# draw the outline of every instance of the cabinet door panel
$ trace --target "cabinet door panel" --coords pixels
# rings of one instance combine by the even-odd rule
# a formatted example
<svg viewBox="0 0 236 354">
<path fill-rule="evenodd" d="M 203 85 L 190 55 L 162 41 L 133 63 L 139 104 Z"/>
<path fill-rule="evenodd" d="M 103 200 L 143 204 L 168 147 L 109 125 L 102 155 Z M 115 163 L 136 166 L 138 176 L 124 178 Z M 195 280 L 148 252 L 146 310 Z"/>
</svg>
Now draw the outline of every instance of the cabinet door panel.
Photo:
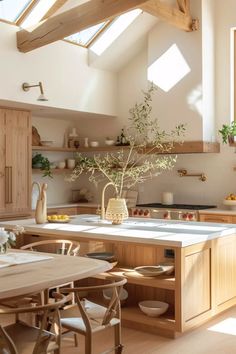
<svg viewBox="0 0 236 354">
<path fill-rule="evenodd" d="M 4 169 L 4 180 L 3 182 L 0 176 L 0 191 L 5 191 L 1 195 L 0 208 L 0 212 L 7 215 L 24 214 L 29 212 L 30 208 L 31 168 L 31 119 L 30 112 L 6 109 L 0 109 L 0 119 L 1 128 L 0 139 L 0 153 L 1 157 L 4 156 L 0 163 L 0 174 L 2 169 Z"/>
<path fill-rule="evenodd" d="M 216 300 L 217 306 L 236 296 L 236 256 L 235 258 L 236 250 L 236 236 L 229 236 L 227 237 L 221 238 L 217 240 L 216 267 Z"/>
<path fill-rule="evenodd" d="M 210 268 L 211 258 L 211 254 L 210 249 L 205 249 L 205 250 L 191 254 L 185 257 L 185 262 L 184 266 L 185 270 L 184 272 L 183 303 L 183 308 L 184 320 L 187 321 L 194 318 L 207 311 L 210 310 L 211 306 L 210 292 L 211 286 Z"/>
<path fill-rule="evenodd" d="M 6 116 L 5 110 L 1 109 L 0 110 L 0 128 L 1 126 L 0 133 L 0 213 L 6 212 L 5 211 L 5 179 L 6 151 L 6 137 L 5 114 Z"/>
</svg>

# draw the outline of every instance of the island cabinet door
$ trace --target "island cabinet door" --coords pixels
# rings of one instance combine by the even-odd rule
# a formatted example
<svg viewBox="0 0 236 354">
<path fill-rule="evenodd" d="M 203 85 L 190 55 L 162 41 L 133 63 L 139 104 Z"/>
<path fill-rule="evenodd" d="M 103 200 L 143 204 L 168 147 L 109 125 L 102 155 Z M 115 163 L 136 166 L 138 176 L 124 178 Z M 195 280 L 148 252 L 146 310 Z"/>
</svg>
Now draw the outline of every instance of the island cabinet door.
<svg viewBox="0 0 236 354">
<path fill-rule="evenodd" d="M 217 308 L 217 311 L 226 309 L 236 303 L 236 235 L 232 235 L 219 238 L 215 241 L 214 275 L 215 283 L 214 289 L 215 295 L 215 300 Z"/>
<path fill-rule="evenodd" d="M 183 322 L 182 324 L 183 330 L 187 329 L 202 321 L 207 312 L 211 310 L 211 248 L 208 246 L 200 244 L 201 245 L 196 245 L 185 248 L 183 253 L 182 268 L 182 318 Z"/>
<path fill-rule="evenodd" d="M 0 109 L 0 190 L 0 216 L 9 215 L 15 216 L 20 215 L 24 215 L 30 211 L 31 166 L 31 119 L 30 112 L 6 109 Z"/>
</svg>

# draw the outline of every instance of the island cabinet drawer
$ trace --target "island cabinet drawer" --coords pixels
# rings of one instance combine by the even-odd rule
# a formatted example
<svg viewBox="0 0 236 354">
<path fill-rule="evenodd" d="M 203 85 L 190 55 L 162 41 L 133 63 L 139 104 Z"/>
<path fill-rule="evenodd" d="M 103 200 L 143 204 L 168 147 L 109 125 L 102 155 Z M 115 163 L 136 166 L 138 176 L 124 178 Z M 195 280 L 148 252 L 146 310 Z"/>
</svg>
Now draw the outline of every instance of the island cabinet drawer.
<svg viewBox="0 0 236 354">
<path fill-rule="evenodd" d="M 230 216 L 232 215 L 215 214 L 200 214 L 200 216 L 199 221 L 206 222 L 224 223 L 233 223 L 233 218 L 235 218 L 234 221 L 236 224 L 236 217 Z"/>
<path fill-rule="evenodd" d="M 47 215 L 77 215 L 77 207 L 70 207 L 66 208 L 48 208 L 47 211 Z"/>
</svg>

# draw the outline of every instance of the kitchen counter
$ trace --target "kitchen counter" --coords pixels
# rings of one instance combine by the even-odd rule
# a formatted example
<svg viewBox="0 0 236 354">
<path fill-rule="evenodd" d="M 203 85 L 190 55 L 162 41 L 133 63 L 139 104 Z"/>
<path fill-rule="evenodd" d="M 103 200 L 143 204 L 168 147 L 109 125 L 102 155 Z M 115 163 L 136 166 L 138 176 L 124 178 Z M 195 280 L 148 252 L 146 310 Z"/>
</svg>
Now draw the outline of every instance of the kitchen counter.
<svg viewBox="0 0 236 354">
<path fill-rule="evenodd" d="M 0 221 L 0 225 L 9 228 L 19 224 L 25 228 L 26 233 L 44 235 L 56 235 L 60 237 L 66 236 L 74 239 L 103 240 L 128 242 L 146 244 L 160 245 L 178 247 L 185 247 L 204 242 L 221 237 L 236 234 L 236 225 L 207 223 L 177 221 L 175 220 L 144 219 L 136 218 L 130 218 L 121 225 L 113 225 L 109 222 L 105 220 L 100 220 L 98 216 L 90 215 L 81 215 L 71 218 L 71 222 L 64 224 L 56 223 L 36 224 L 34 219 L 17 220 L 11 221 Z"/>
<path fill-rule="evenodd" d="M 25 244 L 45 239 L 56 238 L 63 238 L 80 241 L 80 255 L 90 252 L 113 252 L 118 261 L 117 267 L 111 270 L 111 274 L 122 275 L 127 277 L 129 297 L 126 305 L 122 310 L 123 325 L 136 329 L 173 337 L 178 333 L 182 333 L 197 326 L 230 307 L 236 305 L 236 269 L 235 265 L 236 253 L 236 224 L 222 224 L 195 222 L 188 222 L 177 220 L 169 220 L 130 218 L 121 225 L 112 225 L 107 221 L 100 221 L 99 217 L 94 215 L 80 215 L 71 218 L 68 224 L 50 223 L 36 225 L 34 219 L 10 221 L 2 221 L 0 225 L 10 229 L 17 224 L 24 226 L 26 234 L 22 236 Z M 169 309 L 167 313 L 157 318 L 148 317 L 141 312 L 137 304 L 141 300 L 146 299 L 164 301 L 169 303 Z M 174 274 L 164 274 L 157 276 L 144 276 L 135 271 L 136 266 L 155 266 L 164 264 L 174 265 Z"/>
<path fill-rule="evenodd" d="M 236 216 L 236 210 L 226 209 L 222 207 L 223 208 L 215 208 L 209 209 L 199 210 L 199 214 L 214 214 L 219 215 L 217 214 L 226 215 L 231 215 Z"/>
</svg>

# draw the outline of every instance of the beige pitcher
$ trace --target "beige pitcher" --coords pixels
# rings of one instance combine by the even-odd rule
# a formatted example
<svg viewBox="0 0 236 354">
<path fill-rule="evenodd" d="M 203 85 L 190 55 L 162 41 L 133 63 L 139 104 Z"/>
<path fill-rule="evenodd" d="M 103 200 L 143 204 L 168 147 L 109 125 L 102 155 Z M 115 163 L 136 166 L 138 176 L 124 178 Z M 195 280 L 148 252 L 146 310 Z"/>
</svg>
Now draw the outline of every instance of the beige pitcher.
<svg viewBox="0 0 236 354">
<path fill-rule="evenodd" d="M 32 189 L 34 185 L 36 185 L 38 186 L 39 194 L 38 199 L 36 205 L 35 216 L 35 220 L 37 224 L 42 224 L 46 222 L 47 220 L 47 198 L 46 196 L 47 184 L 43 183 L 41 187 L 38 182 L 33 182 L 32 187 Z"/>
</svg>

